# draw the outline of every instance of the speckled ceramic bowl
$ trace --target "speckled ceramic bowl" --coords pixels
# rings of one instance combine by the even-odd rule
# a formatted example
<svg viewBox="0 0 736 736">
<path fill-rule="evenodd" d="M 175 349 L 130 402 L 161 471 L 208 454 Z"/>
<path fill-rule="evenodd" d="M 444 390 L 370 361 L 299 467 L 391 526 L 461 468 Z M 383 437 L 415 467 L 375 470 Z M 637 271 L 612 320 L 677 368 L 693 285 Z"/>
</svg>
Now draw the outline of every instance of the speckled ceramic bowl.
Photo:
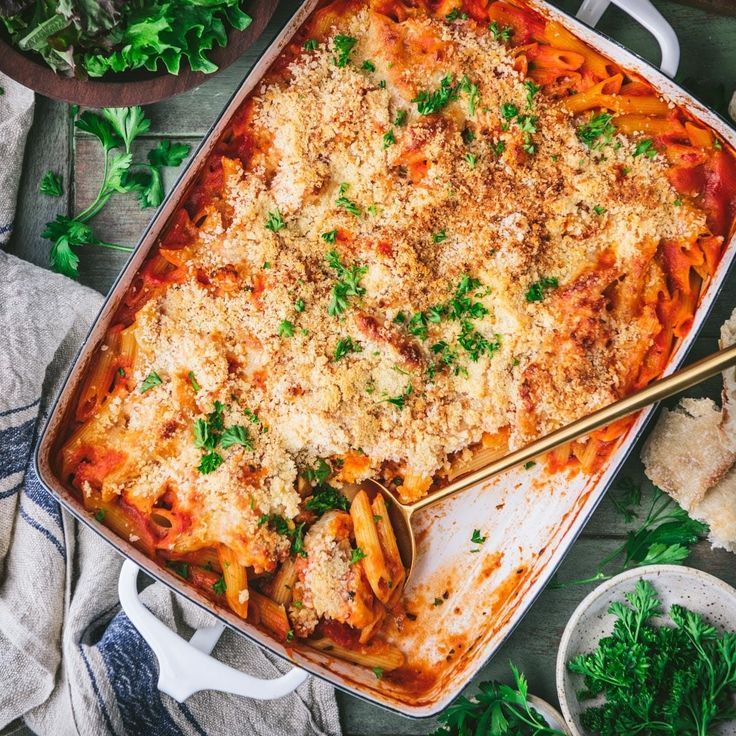
<svg viewBox="0 0 736 736">
<path fill-rule="evenodd" d="M 648 580 L 656 590 L 665 612 L 674 604 L 679 604 L 706 617 L 719 630 L 736 631 L 736 590 L 714 576 L 692 568 L 670 565 L 656 565 L 625 572 L 600 585 L 582 601 L 571 617 L 562 636 L 556 664 L 557 691 L 563 714 L 572 736 L 587 736 L 580 724 L 579 717 L 583 709 L 577 700 L 576 692 L 581 686 L 581 676 L 568 672 L 566 665 L 570 659 L 580 654 L 593 651 L 601 638 L 611 634 L 615 618 L 607 612 L 611 603 L 623 599 L 624 594 L 633 590 L 637 580 Z M 736 736 L 736 721 L 721 727 L 716 733 L 720 736 Z M 598 702 L 586 701 L 585 707 Z"/>
<path fill-rule="evenodd" d="M 529 694 L 527 701 L 545 720 L 549 726 L 569 735 L 570 731 L 566 725 L 563 716 L 551 705 L 544 700 L 534 695 Z"/>
</svg>

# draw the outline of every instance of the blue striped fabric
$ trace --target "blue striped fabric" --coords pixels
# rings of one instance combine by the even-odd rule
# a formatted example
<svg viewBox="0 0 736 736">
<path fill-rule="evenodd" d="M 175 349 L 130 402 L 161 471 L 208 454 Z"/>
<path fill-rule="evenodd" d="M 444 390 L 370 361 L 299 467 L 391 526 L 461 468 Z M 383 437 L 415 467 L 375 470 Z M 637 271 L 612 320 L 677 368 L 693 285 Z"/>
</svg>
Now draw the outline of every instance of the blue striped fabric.
<svg viewBox="0 0 736 736">
<path fill-rule="evenodd" d="M 153 652 L 123 613 L 110 617 L 119 607 L 117 601 L 91 622 L 83 636 L 92 632 L 93 644 L 80 642 L 77 647 L 89 688 L 93 694 L 98 712 L 96 722 L 104 725 L 105 733 L 138 736 L 184 736 L 191 733 L 202 736 L 206 734 L 188 708 L 171 703 L 180 715 L 179 720 L 190 727 L 183 730 L 167 709 L 157 688 L 158 664 Z M 61 507 L 41 483 L 30 460 L 38 418 L 39 399 L 17 408 L 4 411 L 0 417 L 0 489 L 12 479 L 12 485 L 0 492 L 0 516 L 15 512 L 17 519 L 38 535 L 35 547 L 38 566 L 49 566 L 48 557 L 58 555 L 66 561 L 66 551 Z M 104 623 L 101 630 L 94 630 Z"/>
</svg>

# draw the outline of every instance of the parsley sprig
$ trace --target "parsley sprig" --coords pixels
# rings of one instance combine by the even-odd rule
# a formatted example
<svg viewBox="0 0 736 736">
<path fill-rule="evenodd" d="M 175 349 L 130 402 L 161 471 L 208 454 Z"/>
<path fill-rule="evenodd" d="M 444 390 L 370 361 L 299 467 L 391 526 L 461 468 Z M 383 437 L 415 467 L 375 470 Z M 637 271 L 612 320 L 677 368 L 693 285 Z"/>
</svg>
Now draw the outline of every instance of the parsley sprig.
<svg viewBox="0 0 736 736">
<path fill-rule="evenodd" d="M 424 90 L 419 92 L 416 97 L 412 99 L 412 103 L 416 103 L 418 112 L 422 115 L 428 115 L 440 112 L 443 109 L 451 102 L 458 98 L 460 84 L 455 84 L 453 75 L 446 75 L 441 81 L 438 89 L 431 91 Z"/>
<path fill-rule="evenodd" d="M 586 123 L 577 128 L 577 136 L 590 150 L 597 150 L 611 143 L 613 137 L 616 133 L 616 129 L 613 123 L 613 115 L 606 112 L 594 113 Z"/>
<path fill-rule="evenodd" d="M 248 429 L 240 425 L 234 425 L 228 428 L 224 428 L 224 414 L 225 406 L 219 401 L 215 401 L 213 411 L 208 414 L 206 419 L 198 418 L 193 425 L 194 442 L 196 447 L 204 450 L 198 469 L 203 474 L 211 473 L 223 463 L 223 457 L 215 450 L 218 446 L 223 449 L 239 445 L 252 452 L 254 448 Z"/>
<path fill-rule="evenodd" d="M 101 183 L 96 196 L 91 204 L 75 216 L 58 215 L 55 220 L 46 224 L 40 236 L 51 241 L 50 264 L 54 270 L 74 278 L 78 275 L 79 258 L 74 249 L 80 247 L 94 245 L 127 252 L 134 248 L 99 240 L 87 223 L 99 213 L 115 193 L 136 192 L 140 208 L 157 207 L 162 202 L 164 193 L 161 169 L 166 166 L 179 166 L 188 154 L 191 147 L 184 144 L 173 144 L 168 140 L 160 141 L 155 149 L 148 152 L 148 162 L 135 162 L 131 150 L 133 140 L 150 129 L 150 121 L 139 107 L 124 108 L 103 108 L 101 115 L 88 111 L 83 112 L 75 123 L 77 128 L 94 136 L 102 144 L 104 157 Z"/>
<path fill-rule="evenodd" d="M 565 736 L 561 731 L 551 728 L 544 719 L 528 702 L 528 686 L 526 678 L 513 664 L 509 663 L 514 679 L 515 689 L 508 685 L 494 681 L 480 683 L 478 693 L 471 698 L 461 696 L 437 717 L 443 725 L 431 736 L 468 736 L 481 734 L 489 736 Z"/>
<path fill-rule="evenodd" d="M 625 570 L 653 564 L 683 564 L 689 555 L 691 549 L 708 530 L 707 525 L 693 519 L 667 495 L 655 488 L 655 493 L 646 516 L 639 526 L 628 532 L 626 540 L 617 547 L 598 564 L 593 575 L 585 578 L 561 582 L 555 577 L 549 586 L 556 589 L 604 581 Z M 623 491 L 620 498 L 613 502 L 628 523 L 636 518 L 641 496 L 641 488 L 628 481 L 618 488 Z M 613 563 L 618 560 L 618 564 L 612 568 Z"/>
<path fill-rule="evenodd" d="M 59 197 L 63 194 L 62 176 L 52 171 L 47 171 L 43 176 L 39 184 L 39 192 L 48 196 L 55 197 Z"/>
<path fill-rule="evenodd" d="M 336 271 L 338 280 L 333 286 L 331 292 L 331 300 L 328 306 L 328 315 L 333 316 L 339 316 L 347 309 L 350 297 L 362 297 L 365 293 L 365 288 L 360 285 L 361 279 L 368 270 L 368 266 L 359 266 L 355 264 L 348 267 L 341 262 L 337 251 L 333 249 L 329 251 L 326 257 L 328 265 Z"/>
<path fill-rule="evenodd" d="M 734 699 L 736 692 L 736 632 L 720 633 L 702 616 L 679 605 L 670 607 L 669 617 L 674 625 L 653 626 L 651 619 L 662 614 L 661 603 L 653 586 L 647 580 L 639 580 L 632 591 L 624 595 L 625 601 L 615 601 L 607 611 L 615 617 L 612 635 L 600 640 L 594 652 L 579 655 L 568 662 L 568 670 L 584 677 L 584 689 L 578 693 L 578 699 L 584 701 L 604 695 L 605 703 L 585 709 L 580 720 L 586 732 L 611 736 L 615 734 L 690 734 L 700 736 L 715 733 L 719 724 L 736 718 Z"/>
<path fill-rule="evenodd" d="M 339 194 L 335 201 L 335 205 L 340 208 L 357 217 L 360 217 L 362 213 L 360 207 L 352 200 L 345 196 L 345 195 L 349 188 L 349 184 L 345 183 L 341 183 L 339 190 Z"/>
<path fill-rule="evenodd" d="M 523 141 L 522 145 L 522 149 L 531 155 L 535 154 L 537 149 L 533 139 L 533 134 L 538 132 L 537 124 L 538 120 L 537 116 L 529 115 L 520 113 L 517 106 L 509 102 L 501 104 L 501 116 L 506 122 L 501 126 L 505 131 L 511 122 L 515 122 L 522 134 Z M 530 93 L 530 88 L 527 87 L 527 100 L 530 104 L 533 97 Z"/>
<path fill-rule="evenodd" d="M 489 25 L 489 30 L 495 40 L 499 40 L 504 43 L 507 43 L 512 37 L 514 30 L 512 27 L 508 26 L 499 27 L 498 22 L 494 21 Z"/>
<path fill-rule="evenodd" d="M 539 302 L 543 300 L 547 291 L 558 288 L 559 282 L 556 277 L 543 277 L 538 281 L 531 284 L 525 296 L 527 302 Z"/>
<path fill-rule="evenodd" d="M 357 39 L 347 35 L 337 34 L 334 39 L 334 43 L 337 54 L 333 59 L 334 64 L 340 68 L 345 67 L 348 63 L 351 52 L 357 43 Z"/>
</svg>

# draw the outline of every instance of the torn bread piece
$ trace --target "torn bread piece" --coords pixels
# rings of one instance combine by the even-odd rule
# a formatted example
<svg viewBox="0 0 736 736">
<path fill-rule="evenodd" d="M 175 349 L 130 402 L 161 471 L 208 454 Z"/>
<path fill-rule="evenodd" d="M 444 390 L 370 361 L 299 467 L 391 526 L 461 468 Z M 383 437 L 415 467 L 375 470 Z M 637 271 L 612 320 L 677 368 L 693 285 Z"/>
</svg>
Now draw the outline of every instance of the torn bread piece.
<svg viewBox="0 0 736 736">
<path fill-rule="evenodd" d="M 646 474 L 653 483 L 673 497 L 686 511 L 692 512 L 704 498 L 709 489 L 713 488 L 728 472 L 736 460 L 736 452 L 731 450 L 722 426 L 722 411 L 712 400 L 686 398 L 672 411 L 664 410 L 641 452 Z"/>
<path fill-rule="evenodd" d="M 710 529 L 709 540 L 713 546 L 736 552 L 736 431 L 736 369 L 732 368 L 723 373 L 723 409 L 709 399 L 683 399 L 674 411 L 664 411 L 641 453 L 646 474 L 653 483 L 668 493 L 685 508 L 692 517 L 709 525 Z M 736 309 L 722 327 L 720 343 L 721 350 L 736 343 Z"/>
<path fill-rule="evenodd" d="M 726 445 L 731 450 L 736 451 L 736 367 L 731 367 L 723 372 L 722 411 L 722 427 Z M 720 348 L 723 349 L 736 343 L 736 309 L 729 318 L 722 326 L 720 333 Z"/>
<path fill-rule="evenodd" d="M 732 468 L 726 476 L 714 487 L 707 492 L 704 498 L 691 513 L 694 518 L 709 525 L 710 529 L 709 540 L 714 548 L 723 548 L 732 552 L 736 552 L 736 468 Z"/>
</svg>

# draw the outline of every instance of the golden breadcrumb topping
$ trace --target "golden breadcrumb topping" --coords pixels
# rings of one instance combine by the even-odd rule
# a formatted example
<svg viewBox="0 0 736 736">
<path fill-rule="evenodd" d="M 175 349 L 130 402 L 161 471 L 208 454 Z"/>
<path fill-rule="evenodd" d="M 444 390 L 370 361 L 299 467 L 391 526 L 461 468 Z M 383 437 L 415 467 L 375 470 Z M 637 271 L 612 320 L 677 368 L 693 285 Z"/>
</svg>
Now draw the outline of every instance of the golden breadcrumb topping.
<svg viewBox="0 0 736 736">
<path fill-rule="evenodd" d="M 141 383 L 154 370 L 163 383 L 110 402 L 97 418 L 109 447 L 135 447 L 119 483 L 106 489 L 152 505 L 166 489 L 198 513 L 182 539 L 226 544 L 241 552 L 242 562 L 266 570 L 287 553 L 289 542 L 261 520 L 270 513 L 292 519 L 299 513 L 298 474 L 322 458 L 364 457 L 350 481 L 381 474 L 429 479 L 446 469 L 453 455 L 481 441 L 483 435 L 508 429 L 513 447 L 616 399 L 631 380 L 632 356 L 644 354 L 659 326 L 634 306 L 643 268 L 663 238 L 692 239 L 705 229 L 704 214 L 679 199 L 665 177 L 665 157 L 634 156 L 636 141 L 616 133 L 605 146 L 589 149 L 576 134 L 580 123 L 557 101 L 530 91 L 503 43 L 468 24 L 413 17 L 398 25 L 365 10 L 349 16 L 316 50 L 305 51 L 280 75 L 254 91 L 252 121 L 256 151 L 247 163 L 226 162 L 225 209 L 208 208 L 195 243 L 185 249 L 187 278 L 149 301 L 138 313 L 134 328 L 138 349 L 133 379 Z M 206 416 L 220 401 L 224 426 L 245 425 L 249 441 L 222 449 L 223 464 L 206 474 L 197 469 L 204 451 L 194 443 L 193 422 Z M 317 614 L 337 615 L 342 594 L 310 584 L 308 570 L 304 582 Z M 419 40 L 442 49 L 422 63 L 403 63 L 401 53 Z M 349 572 L 344 552 L 334 547 L 323 560 L 342 581 Z M 337 33 L 358 39 L 344 66 L 335 65 Z M 421 97 L 444 91 L 450 100 L 434 114 L 422 114 Z M 189 374 L 201 388 L 191 393 Z"/>
</svg>

